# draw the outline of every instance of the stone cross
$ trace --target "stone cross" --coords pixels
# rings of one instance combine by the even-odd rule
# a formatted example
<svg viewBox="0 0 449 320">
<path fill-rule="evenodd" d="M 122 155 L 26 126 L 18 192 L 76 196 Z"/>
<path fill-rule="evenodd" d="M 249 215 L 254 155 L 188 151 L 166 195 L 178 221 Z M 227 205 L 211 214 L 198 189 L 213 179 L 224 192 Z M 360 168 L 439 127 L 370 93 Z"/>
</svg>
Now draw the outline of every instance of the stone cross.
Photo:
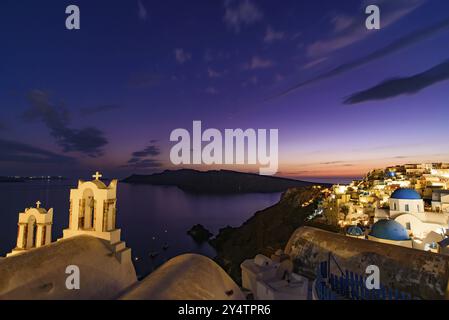
<svg viewBox="0 0 449 320">
<path fill-rule="evenodd" d="M 102 175 L 97 171 L 92 177 L 96 179 L 94 180 L 99 180 L 100 177 L 101 179 Z"/>
<path fill-rule="evenodd" d="M 37 208 L 40 208 L 41 203 L 42 202 L 38 201 L 36 203 Z"/>
</svg>

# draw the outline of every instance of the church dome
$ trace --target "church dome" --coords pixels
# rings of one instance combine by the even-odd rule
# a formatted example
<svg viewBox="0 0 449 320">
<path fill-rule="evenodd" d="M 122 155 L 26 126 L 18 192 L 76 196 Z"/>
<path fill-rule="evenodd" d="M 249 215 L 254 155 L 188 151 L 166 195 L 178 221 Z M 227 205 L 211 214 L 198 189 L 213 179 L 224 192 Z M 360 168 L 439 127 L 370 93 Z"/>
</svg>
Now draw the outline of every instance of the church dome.
<svg viewBox="0 0 449 320">
<path fill-rule="evenodd" d="M 399 241 L 409 240 L 410 239 L 408 235 L 407 230 L 399 223 L 393 220 L 380 220 L 372 226 L 371 231 L 369 235 L 381 239 Z"/>
<path fill-rule="evenodd" d="M 364 235 L 364 233 L 362 229 L 360 227 L 356 226 L 352 226 L 347 229 L 347 234 L 353 236 L 360 236 Z"/>
<path fill-rule="evenodd" d="M 395 190 L 391 196 L 391 198 L 396 199 L 402 199 L 415 200 L 419 200 L 422 198 L 421 197 L 418 192 L 413 189 L 409 189 L 401 188 L 396 190 Z"/>
</svg>

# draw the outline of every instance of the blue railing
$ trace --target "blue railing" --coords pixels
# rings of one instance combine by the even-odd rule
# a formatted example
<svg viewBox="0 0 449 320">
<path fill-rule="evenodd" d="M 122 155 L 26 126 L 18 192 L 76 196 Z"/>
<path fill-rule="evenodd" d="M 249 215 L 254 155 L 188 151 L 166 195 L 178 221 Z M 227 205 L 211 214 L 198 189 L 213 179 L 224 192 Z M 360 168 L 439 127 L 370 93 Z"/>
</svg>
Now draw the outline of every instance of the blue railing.
<svg viewBox="0 0 449 320">
<path fill-rule="evenodd" d="M 323 300 L 338 300 L 342 299 L 359 300 L 410 300 L 414 298 L 411 294 L 400 290 L 386 287 L 381 284 L 379 289 L 368 289 L 366 286 L 366 277 L 347 270 L 344 271 L 338 266 L 341 275 L 336 275 L 330 272 L 330 264 L 331 260 L 321 262 L 317 269 L 315 285 L 315 289 L 318 299 Z"/>
</svg>

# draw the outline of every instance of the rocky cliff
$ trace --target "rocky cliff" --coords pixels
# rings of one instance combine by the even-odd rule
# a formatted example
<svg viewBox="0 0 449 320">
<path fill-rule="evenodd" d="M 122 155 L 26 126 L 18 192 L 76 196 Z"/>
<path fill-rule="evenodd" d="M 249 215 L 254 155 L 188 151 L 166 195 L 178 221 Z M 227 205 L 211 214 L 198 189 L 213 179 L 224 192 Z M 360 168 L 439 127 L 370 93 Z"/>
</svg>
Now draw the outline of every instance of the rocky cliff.
<svg viewBox="0 0 449 320">
<path fill-rule="evenodd" d="M 304 224 L 307 217 L 312 214 L 317 205 L 317 202 L 321 195 L 319 187 L 303 187 L 299 188 L 292 188 L 283 193 L 279 202 L 273 206 L 258 212 L 241 226 L 237 228 L 228 227 L 221 229 L 217 237 L 209 241 L 216 249 L 218 254 L 216 260 L 231 276 L 233 279 L 240 283 L 241 277 L 240 264 L 246 259 L 252 258 L 257 254 L 262 253 L 269 256 L 278 249 L 284 249 L 290 237 L 296 229 Z"/>
</svg>

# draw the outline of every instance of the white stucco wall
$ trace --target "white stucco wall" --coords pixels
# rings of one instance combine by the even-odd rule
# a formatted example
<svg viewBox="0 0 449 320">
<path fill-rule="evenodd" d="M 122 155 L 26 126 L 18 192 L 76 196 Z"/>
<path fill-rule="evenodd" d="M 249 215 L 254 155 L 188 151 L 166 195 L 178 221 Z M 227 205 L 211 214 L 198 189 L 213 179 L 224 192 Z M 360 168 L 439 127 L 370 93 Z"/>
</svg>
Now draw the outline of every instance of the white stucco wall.
<svg viewBox="0 0 449 320">
<path fill-rule="evenodd" d="M 119 299 L 126 300 L 241 300 L 245 298 L 240 289 L 236 284 L 222 268 L 212 260 L 204 256 L 193 254 L 185 254 L 173 258 L 164 264 L 132 288 Z"/>
<path fill-rule="evenodd" d="M 390 210 L 390 217 L 395 217 L 403 213 L 415 213 L 424 212 L 424 203 L 422 199 L 396 199 L 390 198 L 389 202 Z"/>
</svg>

